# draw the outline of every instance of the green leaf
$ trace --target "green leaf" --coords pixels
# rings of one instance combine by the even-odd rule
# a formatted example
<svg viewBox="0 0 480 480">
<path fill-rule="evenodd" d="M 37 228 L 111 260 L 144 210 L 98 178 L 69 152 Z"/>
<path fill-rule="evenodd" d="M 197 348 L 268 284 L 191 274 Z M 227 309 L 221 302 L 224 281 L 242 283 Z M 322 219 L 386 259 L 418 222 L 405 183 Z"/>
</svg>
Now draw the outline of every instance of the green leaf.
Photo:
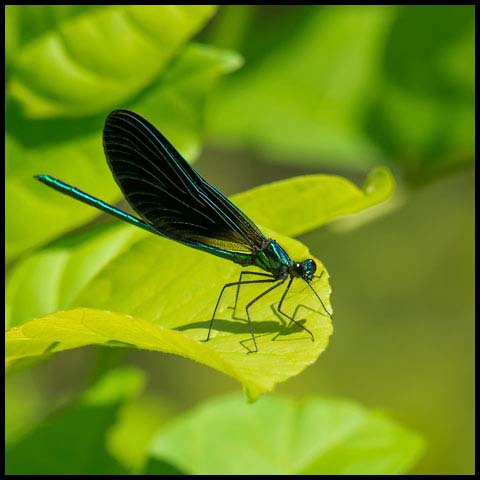
<svg viewBox="0 0 480 480">
<path fill-rule="evenodd" d="M 381 66 L 384 77 L 384 85 L 376 93 L 366 113 L 366 128 L 370 136 L 392 161 L 402 167 L 411 183 L 418 184 L 445 173 L 471 164 L 474 159 L 474 52 L 475 18 L 474 5 L 439 5 L 432 8 L 425 5 L 399 7 L 385 42 L 385 53 Z"/>
<path fill-rule="evenodd" d="M 361 189 L 343 177 L 331 175 L 309 175 L 297 177 L 261 186 L 250 190 L 238 196 L 238 200 L 243 208 L 257 223 L 267 225 L 271 228 L 290 236 L 298 236 L 321 226 L 343 216 L 356 213 L 378 204 L 390 198 L 394 190 L 394 179 L 389 169 L 385 167 L 377 167 L 371 171 Z M 232 199 L 237 202 L 237 195 Z"/>
<path fill-rule="evenodd" d="M 11 375 L 5 378 L 5 441 L 6 445 L 11 445 L 16 442 L 38 424 L 45 415 L 48 410 L 47 403 L 40 393 L 39 385 L 34 380 L 31 375 L 15 376 Z"/>
<path fill-rule="evenodd" d="M 235 292 L 229 289 L 219 307 L 212 337 L 208 343 L 203 343 L 218 295 L 223 285 L 238 278 L 241 268 L 229 262 L 177 244 L 167 239 L 135 232 L 132 227 L 121 225 L 98 236 L 72 242 L 72 248 L 49 249 L 28 260 L 35 269 L 19 265 L 13 271 L 7 284 L 7 312 L 17 325 L 26 320 L 22 300 L 28 301 L 31 309 L 45 314 L 47 308 L 39 281 L 47 271 L 50 258 L 60 258 L 56 277 L 47 288 L 47 298 L 60 299 L 56 307 L 50 303 L 51 310 L 78 308 L 40 318 L 11 329 L 7 333 L 8 362 L 11 367 L 22 360 L 32 359 L 63 350 L 91 344 L 132 347 L 173 353 L 197 360 L 235 378 L 241 382 L 252 399 L 301 371 L 316 360 L 327 345 L 332 329 L 330 320 L 303 281 L 296 280 L 285 302 L 285 311 L 295 315 L 296 320 L 304 320 L 316 337 L 313 343 L 303 330 L 289 327 L 274 308 L 281 294 L 273 292 L 251 309 L 260 353 L 253 355 L 246 355 L 252 344 L 247 322 L 233 318 L 232 306 Z M 387 170 L 380 169 L 372 173 L 363 192 L 346 180 L 327 176 L 314 176 L 273 183 L 258 190 L 257 203 L 249 192 L 234 197 L 235 202 L 255 218 L 262 216 L 272 224 L 294 233 L 305 232 L 337 215 L 353 212 L 385 198 L 392 190 L 392 178 Z M 280 243 L 294 259 L 310 258 L 311 254 L 304 245 L 267 229 L 262 230 Z M 313 285 L 329 309 L 329 293 L 328 274 L 321 262 L 316 258 L 318 273 L 323 277 Z M 238 312 L 243 312 L 247 302 L 266 289 L 256 285 L 243 286 L 239 299 Z M 334 212 L 329 216 L 318 201 L 320 194 Z M 289 199 L 303 213 L 297 215 L 285 199 Z M 91 255 L 89 266 L 83 267 L 81 259 L 85 255 Z M 283 198 L 284 202 L 268 201 L 269 193 L 275 198 Z M 109 241 L 116 238 L 115 244 L 109 249 Z M 37 287 L 37 296 L 30 297 Z M 270 204 L 270 213 L 264 208 Z"/>
<path fill-rule="evenodd" d="M 6 448 L 6 473 L 11 474 L 53 474 L 124 474 L 128 473 L 106 450 L 105 443 L 108 430 L 115 421 L 119 410 L 124 403 L 138 394 L 144 383 L 142 372 L 136 369 L 118 369 L 110 372 L 83 394 L 82 398 L 60 411 L 53 413 L 39 425 L 25 435 L 17 442 Z"/>
<path fill-rule="evenodd" d="M 300 163 L 314 165 L 323 164 L 356 166 L 365 170 L 380 160 L 382 152 L 370 139 L 362 127 L 365 102 L 377 86 L 376 68 L 381 52 L 380 47 L 394 9 L 379 6 L 325 7 L 311 6 L 296 12 L 297 7 L 291 7 L 284 21 L 272 15 L 271 25 L 268 16 L 260 16 L 250 29 L 245 29 L 245 41 L 238 49 L 246 55 L 246 68 L 226 82 L 212 103 L 210 119 L 212 139 L 221 144 L 251 148 L 261 152 L 277 162 Z M 267 37 L 273 33 L 279 37 L 276 44 L 270 45 Z M 251 52 L 257 42 L 264 45 Z"/>
<path fill-rule="evenodd" d="M 120 6 L 9 6 L 6 12 L 8 17 L 7 28 L 13 30 L 6 35 L 15 54 L 9 55 L 10 75 L 7 93 L 19 101 L 30 117 L 80 116 L 96 114 L 110 110 L 138 93 L 155 79 L 179 48 L 195 33 L 199 30 L 215 11 L 215 6 L 131 6 Z"/>
<path fill-rule="evenodd" d="M 9 368 L 21 359 L 37 357 L 87 345 L 123 346 L 172 353 L 193 359 L 231 376 L 242 383 L 250 399 L 273 389 L 276 384 L 297 374 L 314 362 L 327 345 L 332 331 L 331 321 L 325 313 L 318 313 L 318 301 L 303 282 L 295 282 L 285 303 L 285 310 L 296 314 L 296 319 L 305 323 L 315 336 L 315 342 L 301 329 L 287 326 L 285 321 L 280 319 L 272 308 L 272 303 L 280 297 L 271 295 L 252 310 L 259 352 L 253 355 L 246 354 L 252 348 L 249 330 L 245 321 L 233 319 L 231 308 L 234 292 L 220 304 L 210 342 L 204 342 L 215 302 L 223 284 L 239 275 L 240 268 L 216 258 L 206 257 L 204 253 L 186 249 L 164 239 L 149 238 L 140 242 L 117 260 L 83 291 L 76 303 L 101 309 L 82 308 L 51 314 L 10 329 L 6 334 L 7 364 Z M 287 250 L 304 258 L 311 256 L 306 248 L 297 242 L 275 235 Z M 328 295 L 330 291 L 326 270 L 321 278 L 313 285 L 329 309 Z M 262 290 L 253 286 L 240 294 L 239 308 Z M 169 265 L 180 265 L 182 270 L 168 268 Z M 320 273 L 324 268 L 320 261 L 316 260 Z M 109 310 L 126 313 L 114 313 Z"/>
<path fill-rule="evenodd" d="M 139 229 L 126 228 L 122 223 L 112 223 L 97 225 L 84 232 L 73 235 L 56 242 L 48 248 L 29 256 L 25 260 L 21 261 L 12 269 L 7 278 L 5 301 L 6 306 L 5 323 L 6 328 L 20 324 L 29 319 L 57 310 L 67 308 L 88 283 L 119 254 L 144 235 Z"/>
<path fill-rule="evenodd" d="M 222 10 L 212 23 L 210 37 L 211 42 L 239 50 L 246 59 L 245 68 L 228 79 L 219 91 L 211 108 L 211 137 L 217 144 L 257 150 L 272 161 L 297 164 L 326 165 L 333 169 L 341 165 L 363 171 L 375 164 L 389 162 L 400 167 L 411 183 L 420 183 L 456 169 L 471 165 L 474 160 L 474 66 L 475 11 L 473 5 L 452 5 L 356 6 L 292 6 L 273 9 L 266 6 L 227 6 L 227 13 Z"/>
<path fill-rule="evenodd" d="M 121 196 L 107 166 L 102 149 L 101 130 L 107 112 L 98 116 L 79 119 L 29 120 L 10 101 L 7 106 L 6 169 L 6 254 L 9 261 L 26 250 L 51 239 L 94 218 L 99 212 L 74 200 L 66 199 L 33 179 L 33 174 L 48 173 L 108 202 L 113 202 Z M 203 114 L 205 98 L 220 76 L 239 66 L 241 61 L 237 55 L 198 45 L 191 45 L 172 63 L 161 78 L 147 91 L 124 106 L 144 115 L 166 134 L 187 159 L 193 160 L 199 153 L 203 126 Z"/>
<path fill-rule="evenodd" d="M 92 279 L 104 269 L 120 254 L 140 239 L 148 236 L 143 231 L 126 225 L 114 223 L 93 228 L 84 233 L 73 235 L 42 250 L 15 265 L 9 273 L 6 288 L 6 328 L 18 325 L 28 320 L 51 312 L 70 308 L 76 298 L 88 285 Z M 343 215 L 351 214 L 383 201 L 391 194 L 394 184 L 391 174 L 385 167 L 372 170 L 361 190 L 344 178 L 325 175 L 314 175 L 294 178 L 261 186 L 233 196 L 232 200 L 257 222 L 288 235 L 298 235 L 314 229 Z M 162 269 L 169 270 L 172 264 L 164 264 L 168 256 L 159 254 Z M 167 242 L 165 252 L 179 247 Z M 209 257 L 203 256 L 201 263 L 208 262 Z M 145 265 L 150 265 L 150 260 L 141 259 Z M 95 292 L 91 291 L 92 298 L 96 298 Z M 79 301 L 75 305 L 84 306 Z"/>
<path fill-rule="evenodd" d="M 134 473 L 139 473 L 144 469 L 148 456 L 148 447 L 154 435 L 165 422 L 171 418 L 173 414 L 171 406 L 160 397 L 151 395 L 145 395 L 124 405 L 119 413 L 118 420 L 109 431 L 107 437 L 107 449 L 126 469 Z"/>
<path fill-rule="evenodd" d="M 304 474 L 400 474 L 409 470 L 415 463 L 423 449 L 423 441 L 419 435 L 401 426 L 387 416 L 364 408 L 350 401 L 312 398 L 300 402 L 281 397 L 264 397 L 253 405 L 245 404 L 239 396 L 227 396 L 207 403 L 181 417 L 159 431 L 151 446 L 151 453 L 154 458 L 169 462 L 190 474 L 261 474 L 273 475 Z"/>
</svg>

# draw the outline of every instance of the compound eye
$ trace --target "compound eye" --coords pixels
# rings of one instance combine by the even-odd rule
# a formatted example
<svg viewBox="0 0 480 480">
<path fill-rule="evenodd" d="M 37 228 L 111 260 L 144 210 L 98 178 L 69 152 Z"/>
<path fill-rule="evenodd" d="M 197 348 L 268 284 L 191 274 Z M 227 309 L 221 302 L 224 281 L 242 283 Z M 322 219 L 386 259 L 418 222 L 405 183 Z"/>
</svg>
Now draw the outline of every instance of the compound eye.
<svg viewBox="0 0 480 480">
<path fill-rule="evenodd" d="M 313 261 L 315 260 L 311 260 L 309 261 L 310 263 L 310 270 L 312 277 L 313 275 L 316 271 L 317 267 L 315 262 Z"/>
<path fill-rule="evenodd" d="M 307 280 L 311 280 L 316 270 L 316 266 L 315 262 L 311 259 L 309 259 L 302 262 L 303 272 L 303 277 Z"/>
</svg>

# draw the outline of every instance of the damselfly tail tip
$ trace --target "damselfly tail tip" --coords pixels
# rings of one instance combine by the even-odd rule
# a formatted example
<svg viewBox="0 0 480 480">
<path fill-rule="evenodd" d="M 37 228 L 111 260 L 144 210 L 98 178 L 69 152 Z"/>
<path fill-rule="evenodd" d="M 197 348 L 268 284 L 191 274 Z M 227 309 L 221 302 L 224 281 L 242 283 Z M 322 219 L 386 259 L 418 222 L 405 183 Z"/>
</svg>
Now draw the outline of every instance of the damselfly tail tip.
<svg viewBox="0 0 480 480">
<path fill-rule="evenodd" d="M 53 184 L 56 180 L 55 178 L 50 176 L 51 175 L 43 174 L 37 174 L 33 176 L 35 179 L 49 186 L 52 186 L 52 182 Z"/>
</svg>

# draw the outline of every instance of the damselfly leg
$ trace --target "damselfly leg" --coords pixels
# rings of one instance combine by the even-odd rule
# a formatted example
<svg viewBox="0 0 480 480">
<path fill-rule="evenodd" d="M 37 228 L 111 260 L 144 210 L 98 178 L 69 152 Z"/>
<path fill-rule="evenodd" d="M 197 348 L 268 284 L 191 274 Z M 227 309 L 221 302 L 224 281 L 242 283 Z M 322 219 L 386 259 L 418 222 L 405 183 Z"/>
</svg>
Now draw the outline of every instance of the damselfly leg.
<svg viewBox="0 0 480 480">
<path fill-rule="evenodd" d="M 313 287 L 310 282 L 306 282 L 309 287 L 320 302 L 324 311 L 326 312 L 330 319 L 333 319 L 332 314 L 328 311 L 319 295 Z M 313 278 L 321 279 L 323 275 L 325 270 L 323 270 L 321 274 L 318 276 L 314 276 Z"/>
<path fill-rule="evenodd" d="M 294 277 L 290 277 L 290 279 L 286 288 L 278 304 L 277 308 L 278 312 L 285 316 L 286 317 L 291 321 L 289 322 L 293 322 L 304 330 L 309 333 L 312 338 L 312 341 L 314 341 L 314 336 L 312 332 L 306 327 L 299 322 L 295 320 L 293 316 L 291 316 L 284 312 L 281 308 L 288 292 L 292 283 Z"/>
<path fill-rule="evenodd" d="M 249 312 L 249 308 L 256 302 L 271 291 L 280 286 L 284 283 L 287 277 L 283 277 L 280 281 L 263 292 L 247 304 L 246 310 L 250 331 L 252 338 L 254 344 L 255 350 L 248 352 L 253 353 L 258 352 L 258 346 L 257 346 L 253 330 L 253 328 Z M 258 284 L 263 281 L 257 281 Z"/>
<path fill-rule="evenodd" d="M 271 278 L 269 279 L 275 280 L 275 278 L 270 274 L 258 272 L 248 271 L 242 271 L 240 274 L 238 283 L 236 291 L 235 302 L 233 307 L 233 311 L 232 318 L 239 320 L 245 320 L 240 317 L 236 317 L 236 310 L 240 291 L 241 285 L 246 283 L 242 280 L 244 276 L 249 275 L 264 277 Z"/>
<path fill-rule="evenodd" d="M 208 333 L 207 337 L 205 341 L 208 341 L 210 337 L 211 331 L 217 310 L 221 299 L 225 290 L 230 287 L 245 284 L 273 283 L 276 279 L 270 275 L 268 280 L 254 280 L 246 281 L 240 282 L 242 281 L 233 282 L 225 284 L 222 289 L 217 300 L 216 305 L 212 317 L 210 321 Z M 252 333 L 252 328 L 250 325 L 250 330 Z M 247 314 L 249 324 L 250 320 Z M 259 298 L 258 296 L 255 300 Z"/>
</svg>

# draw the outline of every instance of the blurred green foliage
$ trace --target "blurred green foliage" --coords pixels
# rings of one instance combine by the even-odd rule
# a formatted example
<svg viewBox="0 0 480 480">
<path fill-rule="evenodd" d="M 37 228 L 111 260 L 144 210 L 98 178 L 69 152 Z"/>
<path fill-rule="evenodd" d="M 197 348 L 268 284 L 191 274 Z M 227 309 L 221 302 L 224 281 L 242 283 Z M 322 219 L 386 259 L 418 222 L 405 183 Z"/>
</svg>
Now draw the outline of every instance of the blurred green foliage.
<svg viewBox="0 0 480 480">
<path fill-rule="evenodd" d="M 6 473 L 11 474 L 120 474 L 137 473 L 162 474 L 173 473 L 206 474 L 251 473 L 278 474 L 301 473 L 307 474 L 328 473 L 403 473 L 413 464 L 423 449 L 423 441 L 418 435 L 400 426 L 384 414 L 368 411 L 353 402 L 312 398 L 299 403 L 283 397 L 266 397 L 251 407 L 238 395 L 215 399 L 177 419 L 172 407 L 161 398 L 140 394 L 145 386 L 145 376 L 141 370 L 130 368 L 118 368 L 110 371 L 98 379 L 79 397 L 60 410 L 46 417 L 42 423 L 31 428 L 18 441 L 6 446 Z"/>
<path fill-rule="evenodd" d="M 125 404 L 120 411 L 116 423 L 108 430 L 106 442 L 107 449 L 129 472 L 140 473 L 144 471 L 147 465 L 151 440 L 164 424 L 175 415 L 173 407 L 159 395 L 145 394 Z M 166 462 L 162 462 L 162 474 L 165 470 Z"/>
<path fill-rule="evenodd" d="M 119 103 L 125 103 L 154 80 L 177 51 L 205 22 L 216 9 L 212 6 L 203 6 L 192 9 L 187 6 L 159 6 L 147 8 L 140 6 L 60 6 L 56 8 L 41 5 L 25 8 L 9 5 L 6 42 L 7 62 L 9 77 L 9 95 L 19 102 L 27 116 L 35 118 L 70 117 L 93 115 L 111 110 Z"/>
<path fill-rule="evenodd" d="M 27 319 L 72 306 L 93 306 L 110 283 L 109 271 L 117 272 L 129 291 L 141 290 L 145 277 L 135 278 L 121 260 L 123 254 L 131 268 L 142 262 L 152 279 L 161 283 L 165 268 L 156 260 L 145 263 L 145 254 L 169 246 L 147 241 L 148 250 L 135 251 L 145 234 L 116 224 L 85 225 L 96 216 L 95 210 L 60 196 L 32 180 L 32 174 L 43 172 L 56 176 L 112 203 L 120 198 L 101 151 L 101 129 L 106 114 L 114 108 L 132 108 L 155 123 L 191 162 L 199 156 L 205 126 L 211 143 L 199 166 L 214 183 L 236 192 L 275 179 L 323 171 L 342 172 L 357 180 L 378 163 L 391 165 L 402 181 L 390 215 L 368 225 L 360 220 L 390 211 L 382 206 L 317 232 L 311 230 L 338 217 L 382 201 L 390 195 L 389 181 L 376 183 L 374 174 L 361 190 L 352 188 L 350 202 L 324 203 L 325 190 L 284 182 L 297 190 L 271 192 L 266 185 L 245 193 L 243 207 L 258 221 L 288 235 L 300 235 L 329 269 L 334 290 L 336 338 L 320 361 L 279 389 L 297 397 L 320 395 L 314 400 L 325 407 L 324 395 L 353 398 L 368 406 L 381 405 L 399 420 L 425 434 L 428 447 L 413 472 L 433 474 L 474 472 L 474 246 L 473 169 L 428 186 L 429 181 L 473 164 L 474 157 L 474 6 L 226 6 L 219 8 L 204 6 L 6 6 L 6 253 L 7 267 L 6 318 L 9 326 L 23 324 Z M 253 405 L 218 399 L 186 414 L 182 412 L 215 394 L 238 388 L 226 376 L 177 357 L 118 349 L 89 348 L 55 354 L 52 360 L 6 378 L 7 473 L 176 473 L 189 472 L 190 443 L 173 441 L 179 426 L 197 429 L 198 413 L 215 407 L 211 426 L 222 427 L 222 448 L 243 455 L 252 429 L 233 421 L 248 413 L 255 425 L 270 417 L 265 433 L 286 439 L 274 452 L 260 435 L 251 456 L 276 472 L 288 439 L 282 408 L 296 410 L 287 400 L 274 397 Z M 338 472 L 340 467 L 357 472 L 402 472 L 412 469 L 422 449 L 420 437 L 384 416 L 349 403 L 353 414 L 373 421 L 375 427 L 316 457 L 298 469 L 286 464 L 285 471 Z M 142 314 L 168 314 L 167 303 L 155 300 L 142 306 Z M 217 450 L 204 454 L 205 468 L 214 469 L 225 460 Z M 113 369 L 123 360 L 141 365 L 142 369 Z M 122 291 L 116 292 L 116 307 L 129 310 Z M 138 396 L 145 383 L 144 369 L 150 373 L 147 392 Z M 320 437 L 312 428 L 314 439 L 304 448 L 317 447 Z M 406 187 L 422 184 L 425 188 L 405 194 Z M 36 359 L 27 356 L 19 367 L 31 365 Z M 379 440 L 391 441 L 388 455 Z M 222 275 L 229 275 L 228 264 L 221 264 Z"/>
<path fill-rule="evenodd" d="M 206 36 L 211 43 L 239 50 L 246 59 L 245 68 L 230 77 L 217 93 L 211 115 L 211 136 L 217 144 L 253 149 L 262 153 L 270 161 L 334 168 L 341 166 L 365 171 L 369 166 L 379 163 L 389 163 L 403 173 L 411 184 L 422 183 L 439 175 L 472 164 L 474 156 L 474 6 L 379 6 L 271 7 L 247 5 L 227 7 L 221 11 Z"/>
<path fill-rule="evenodd" d="M 190 474 L 261 474 L 265 475 L 280 474 L 397 474 L 406 472 L 417 459 L 423 447 L 422 439 L 416 434 L 405 429 L 378 412 L 370 412 L 351 402 L 312 397 L 299 403 L 283 397 L 264 397 L 253 406 L 248 406 L 238 395 L 213 400 L 162 429 L 151 442 L 151 453 L 154 457 L 171 463 Z M 227 439 L 218 443 L 219 438 Z"/>
<path fill-rule="evenodd" d="M 6 474 L 72 474 L 123 474 L 128 473 L 106 450 L 106 434 L 116 420 L 119 409 L 131 397 L 136 396 L 143 387 L 145 379 L 142 372 L 132 369 L 121 369 L 110 373 L 86 390 L 82 397 L 54 415 L 47 417 L 43 423 L 32 429 L 19 440 L 6 448 Z"/>
</svg>

